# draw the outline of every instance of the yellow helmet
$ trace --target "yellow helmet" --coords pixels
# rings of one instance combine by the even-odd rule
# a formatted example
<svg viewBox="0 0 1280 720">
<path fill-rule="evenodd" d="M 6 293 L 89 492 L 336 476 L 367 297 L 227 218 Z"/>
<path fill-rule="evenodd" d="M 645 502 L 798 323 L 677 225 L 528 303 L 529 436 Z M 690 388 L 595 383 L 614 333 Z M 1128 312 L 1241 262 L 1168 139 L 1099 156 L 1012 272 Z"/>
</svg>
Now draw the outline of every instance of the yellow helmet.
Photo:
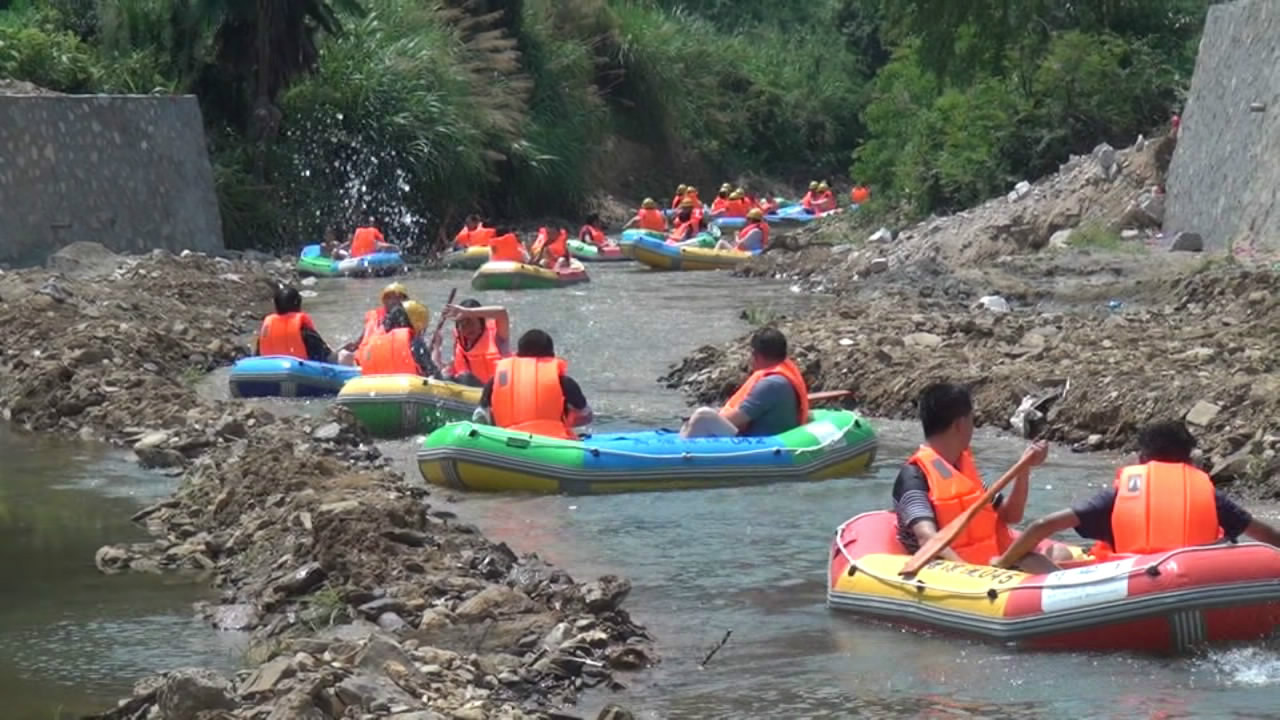
<svg viewBox="0 0 1280 720">
<path fill-rule="evenodd" d="M 688 190 L 688 186 L 684 184 L 679 184 L 677 187 L 677 194 L 684 194 Z"/>
<path fill-rule="evenodd" d="M 694 206 L 694 202 L 692 198 L 686 197 L 681 202 L 679 207 L 683 209 L 685 208 L 692 209 Z"/>
<path fill-rule="evenodd" d="M 818 190 L 819 186 L 818 181 L 811 181 L 808 187 L 810 191 Z"/>
<path fill-rule="evenodd" d="M 762 221 L 764 216 L 763 211 L 759 208 L 753 208 L 748 211 L 746 216 L 748 220 L 757 221 Z"/>
<path fill-rule="evenodd" d="M 404 298 L 408 298 L 408 292 L 405 286 L 398 282 L 393 282 L 385 286 L 380 295 L 380 300 L 385 301 L 386 297 L 391 294 L 397 294 Z"/>
<path fill-rule="evenodd" d="M 697 194 L 697 191 L 695 187 L 691 185 L 687 186 L 686 187 L 686 194 Z"/>
<path fill-rule="evenodd" d="M 745 195 L 742 189 L 738 189 L 733 191 L 730 195 L 730 199 L 742 199 Z"/>
<path fill-rule="evenodd" d="M 732 190 L 732 185 L 726 182 L 721 185 L 720 189 L 721 191 L 728 192 Z"/>
<path fill-rule="evenodd" d="M 647 197 L 643 201 L 641 206 L 645 209 L 656 209 L 657 205 L 656 201 L 652 198 Z"/>
<path fill-rule="evenodd" d="M 430 311 L 426 306 L 418 302 L 411 300 L 403 302 L 403 307 L 407 314 L 415 332 L 421 332 L 426 329 L 430 321 Z"/>
<path fill-rule="evenodd" d="M 828 184 L 824 180 L 824 182 L 819 183 L 816 189 L 821 192 L 829 190 Z"/>
</svg>

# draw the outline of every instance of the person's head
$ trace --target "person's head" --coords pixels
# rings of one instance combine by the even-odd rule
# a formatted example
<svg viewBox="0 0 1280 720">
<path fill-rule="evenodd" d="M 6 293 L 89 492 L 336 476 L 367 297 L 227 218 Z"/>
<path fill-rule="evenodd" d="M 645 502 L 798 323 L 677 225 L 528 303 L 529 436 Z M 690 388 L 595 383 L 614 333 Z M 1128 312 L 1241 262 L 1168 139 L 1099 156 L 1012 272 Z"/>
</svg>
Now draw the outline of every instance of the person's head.
<svg viewBox="0 0 1280 720">
<path fill-rule="evenodd" d="M 680 210 L 692 210 L 694 207 L 694 200 L 690 197 L 685 197 L 681 202 L 679 206 Z"/>
<path fill-rule="evenodd" d="M 1140 430 L 1138 438 L 1138 455 L 1140 463 L 1152 462 L 1191 463 L 1196 441 L 1182 421 L 1169 420 L 1149 424 Z"/>
<path fill-rule="evenodd" d="M 658 208 L 657 203 L 652 197 L 648 197 L 643 200 L 641 208 L 648 210 L 653 210 Z"/>
<path fill-rule="evenodd" d="M 366 212 L 365 217 L 365 227 L 375 227 L 377 222 L 376 216 L 371 212 Z"/>
<path fill-rule="evenodd" d="M 828 184 L 824 181 L 825 182 L 820 182 L 816 188 L 818 192 L 825 192 L 830 189 Z"/>
<path fill-rule="evenodd" d="M 389 332 L 393 330 L 404 328 L 412 328 L 412 324 L 406 310 L 403 305 L 397 305 L 389 309 L 383 321 L 383 329 Z"/>
<path fill-rule="evenodd" d="M 740 200 L 745 197 L 745 193 L 741 189 L 737 189 L 732 192 L 729 197 L 733 200 Z"/>
<path fill-rule="evenodd" d="M 475 230 L 481 223 L 481 218 L 476 214 L 469 214 L 465 219 L 464 223 L 468 230 Z"/>
<path fill-rule="evenodd" d="M 601 224 L 601 220 L 599 214 L 594 212 L 587 215 L 586 220 L 586 224 L 590 226 L 598 228 Z"/>
<path fill-rule="evenodd" d="M 407 300 L 402 303 L 401 307 L 408 317 L 412 329 L 415 335 L 426 331 L 430 321 L 430 311 L 426 306 L 418 302 L 411 300 Z"/>
<path fill-rule="evenodd" d="M 732 188 L 727 184 L 722 186 L 717 193 L 718 196 L 722 198 L 728 198 L 731 193 Z"/>
<path fill-rule="evenodd" d="M 517 355 L 523 357 L 555 357 L 555 353 L 553 341 L 550 335 L 541 329 L 532 329 L 527 331 L 519 338 L 517 346 Z"/>
<path fill-rule="evenodd" d="M 408 292 L 404 285 L 398 282 L 393 282 L 384 287 L 380 295 L 380 301 L 383 306 L 389 310 L 393 307 L 402 303 L 408 300 Z"/>
<path fill-rule="evenodd" d="M 455 331 L 458 337 L 469 344 L 478 340 L 485 330 L 485 322 L 483 318 L 467 317 L 461 317 L 455 323 Z M 481 307 L 480 302 L 473 298 L 468 298 L 458 303 L 461 308 L 476 308 Z"/>
<path fill-rule="evenodd" d="M 694 186 L 690 185 L 686 187 L 686 196 L 697 196 L 697 190 Z"/>
<path fill-rule="evenodd" d="M 971 441 L 974 429 L 973 408 L 972 396 L 967 388 L 953 383 L 933 383 L 923 389 L 918 399 L 918 410 L 925 438 L 932 438 L 952 434 L 966 448 Z"/>
<path fill-rule="evenodd" d="M 274 304 L 276 313 L 283 314 L 301 311 L 302 303 L 302 298 L 300 292 L 295 288 L 288 286 L 279 286 L 274 295 Z"/>
<path fill-rule="evenodd" d="M 818 190 L 819 185 L 818 181 L 810 181 L 808 188 L 810 192 Z"/>
<path fill-rule="evenodd" d="M 746 217 L 749 221 L 758 222 L 762 221 L 765 216 L 761 208 L 751 208 L 747 213 Z"/>
<path fill-rule="evenodd" d="M 775 328 L 763 328 L 758 330 L 751 336 L 750 343 L 752 369 L 757 370 L 774 366 L 786 360 L 788 352 L 787 341 L 783 333 Z"/>
<path fill-rule="evenodd" d="M 335 245 L 339 242 L 337 232 L 335 228 L 331 226 L 325 228 L 323 239 L 324 245 Z"/>
<path fill-rule="evenodd" d="M 688 186 L 684 184 L 679 184 L 676 191 L 677 195 L 683 196 L 686 192 L 688 190 Z"/>
</svg>

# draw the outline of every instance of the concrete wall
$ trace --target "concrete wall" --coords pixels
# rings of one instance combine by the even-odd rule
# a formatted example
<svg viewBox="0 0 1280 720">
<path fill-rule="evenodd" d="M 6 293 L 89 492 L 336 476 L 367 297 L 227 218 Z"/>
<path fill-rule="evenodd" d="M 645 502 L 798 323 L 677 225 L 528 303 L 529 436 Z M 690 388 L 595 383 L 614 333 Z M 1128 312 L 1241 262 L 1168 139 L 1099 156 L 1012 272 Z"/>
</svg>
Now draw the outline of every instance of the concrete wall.
<svg viewBox="0 0 1280 720">
<path fill-rule="evenodd" d="M 221 223 L 199 106 L 193 96 L 0 95 L 0 263 L 19 265 L 38 264 L 59 248 L 75 241 L 93 241 L 117 251 L 143 251 L 158 248 L 212 252 L 223 248 Z"/>
<path fill-rule="evenodd" d="M 1210 8 L 1193 79 L 1167 181 L 1165 232 L 1192 231 L 1203 235 L 1207 250 L 1231 251 L 1239 255 L 1270 259 L 1280 250 L 1280 137 L 1280 0 L 1240 0 Z M 1261 113 L 1250 109 L 1254 102 L 1266 105 Z"/>
</svg>

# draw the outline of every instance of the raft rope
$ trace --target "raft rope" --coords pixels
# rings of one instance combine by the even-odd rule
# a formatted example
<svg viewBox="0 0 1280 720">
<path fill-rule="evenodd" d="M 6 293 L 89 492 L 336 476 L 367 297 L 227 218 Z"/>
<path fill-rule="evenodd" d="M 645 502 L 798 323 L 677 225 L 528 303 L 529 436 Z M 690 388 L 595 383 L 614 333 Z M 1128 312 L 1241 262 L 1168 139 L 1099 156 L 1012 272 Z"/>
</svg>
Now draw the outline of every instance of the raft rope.
<svg viewBox="0 0 1280 720">
<path fill-rule="evenodd" d="M 1203 552 L 1222 549 L 1222 545 L 1208 545 L 1175 549 L 1167 552 L 1151 563 L 1113 572 L 1107 575 L 1085 579 L 1079 582 L 1054 584 L 1042 583 L 1019 584 L 1004 588 L 992 587 L 986 590 L 959 589 L 925 582 L 917 578 L 908 579 L 897 575 L 886 575 L 869 570 L 859 565 L 849 553 L 841 539 L 845 527 L 863 515 L 859 515 L 842 524 L 836 531 L 836 544 L 843 556 L 856 571 L 887 584 L 905 586 L 919 591 L 928 590 L 956 596 L 985 597 L 994 600 L 1002 593 L 1010 593 L 1017 590 L 1053 589 L 1058 590 L 1069 587 L 1081 587 L 1114 580 L 1142 573 L 1156 575 L 1160 565 L 1181 554 Z M 1263 545 L 1263 543 L 1250 542 L 1237 545 Z"/>
<path fill-rule="evenodd" d="M 805 453 L 820 452 L 843 440 L 856 425 L 851 423 L 836 434 L 811 447 L 796 448 L 780 447 L 762 448 L 720 453 L 699 453 L 687 451 L 676 453 L 655 454 L 604 447 L 590 447 L 568 444 L 568 441 L 544 442 L 535 439 L 533 434 L 528 435 L 527 445 L 521 448 L 539 448 L 578 449 L 594 455 L 606 454 L 615 456 L 648 459 L 658 459 L 678 457 L 684 459 L 707 458 L 713 459 L 722 458 L 747 457 L 762 455 L 776 455 L 786 453 L 798 455 Z M 469 432 L 487 439 L 505 443 L 509 435 L 498 435 L 479 430 L 473 425 Z"/>
</svg>

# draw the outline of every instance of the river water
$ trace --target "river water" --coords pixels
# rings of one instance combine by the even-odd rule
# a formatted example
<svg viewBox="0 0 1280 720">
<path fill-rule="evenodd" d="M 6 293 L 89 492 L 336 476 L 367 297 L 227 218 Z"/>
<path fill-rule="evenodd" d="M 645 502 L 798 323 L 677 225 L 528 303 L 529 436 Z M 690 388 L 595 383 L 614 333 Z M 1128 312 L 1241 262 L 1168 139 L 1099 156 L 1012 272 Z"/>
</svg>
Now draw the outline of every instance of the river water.
<svg viewBox="0 0 1280 720">
<path fill-rule="evenodd" d="M 1280 700 L 1280 652 L 1260 645 L 1177 659 L 1118 655 L 1019 653 L 1002 647 L 911 632 L 829 611 L 824 604 L 825 561 L 834 527 L 856 513 L 886 507 L 897 466 L 919 443 L 914 423 L 879 422 L 881 460 L 867 476 L 820 483 L 594 497 L 463 495 L 457 511 L 520 551 L 535 551 L 582 579 L 611 572 L 627 576 L 635 585 L 626 607 L 657 636 L 664 658 L 655 671 L 635 677 L 625 704 L 652 718 L 904 716 L 1065 717 L 1275 717 Z M 783 283 L 733 278 L 721 273 L 655 273 L 626 265 L 594 266 L 592 283 L 558 291 L 468 293 L 469 272 L 422 273 L 402 281 L 435 312 L 450 290 L 509 307 L 515 336 L 533 326 L 549 330 L 598 414 L 597 430 L 675 425 L 687 411 L 686 399 L 654 382 L 673 363 L 702 344 L 723 342 L 750 330 L 742 311 L 756 317 L 824 301 L 822 297 L 795 294 Z M 1075 455 L 1056 447 L 1050 461 L 1034 475 L 1030 515 L 1057 508 L 1109 481 L 1121 457 Z M 362 311 L 375 305 L 382 281 L 319 281 L 305 306 L 332 344 L 357 331 Z M 993 433 L 980 433 L 977 458 L 984 473 L 995 476 L 1017 459 L 1024 443 Z M 412 441 L 385 445 L 414 476 Z M 731 631 L 730 639 L 703 670 L 698 663 Z M 584 715 L 610 698 L 597 696 L 580 709 Z"/>
<path fill-rule="evenodd" d="M 50 719 L 106 709 L 129 691 L 135 679 L 158 670 L 194 665 L 230 669 L 240 665 L 239 636 L 216 632 L 194 619 L 190 603 L 209 595 L 207 584 L 194 578 L 169 575 L 101 575 L 94 566 L 94 552 L 104 543 L 147 540 L 146 534 L 128 521 L 139 507 L 171 493 L 173 479 L 141 470 L 128 454 L 99 445 L 19 433 L 0 422 L 0 565 L 6 574 L 0 592 L 0 717 Z"/>
</svg>

